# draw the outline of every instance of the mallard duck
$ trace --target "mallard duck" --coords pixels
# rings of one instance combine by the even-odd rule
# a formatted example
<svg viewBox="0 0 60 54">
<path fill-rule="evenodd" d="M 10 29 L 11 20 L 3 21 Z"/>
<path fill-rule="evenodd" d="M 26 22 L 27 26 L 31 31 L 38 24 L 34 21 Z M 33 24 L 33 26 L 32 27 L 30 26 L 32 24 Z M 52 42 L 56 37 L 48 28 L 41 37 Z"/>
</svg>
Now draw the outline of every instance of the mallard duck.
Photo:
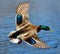
<svg viewBox="0 0 60 54">
<path fill-rule="evenodd" d="M 22 40 L 23 41 L 30 45 L 31 46 L 33 46 L 39 48 L 49 48 L 49 46 L 41 40 L 38 38 L 37 33 L 41 30 L 46 30 L 47 31 L 51 29 L 47 26 L 43 25 L 41 25 L 37 26 L 32 24 L 33 23 L 30 23 L 29 19 L 27 18 L 29 18 L 28 14 L 29 4 L 28 2 L 23 2 L 25 3 L 21 3 L 17 6 L 16 11 L 16 31 L 14 31 L 10 32 L 9 37 L 11 42 L 20 44 L 21 42 L 22 44 Z"/>
</svg>

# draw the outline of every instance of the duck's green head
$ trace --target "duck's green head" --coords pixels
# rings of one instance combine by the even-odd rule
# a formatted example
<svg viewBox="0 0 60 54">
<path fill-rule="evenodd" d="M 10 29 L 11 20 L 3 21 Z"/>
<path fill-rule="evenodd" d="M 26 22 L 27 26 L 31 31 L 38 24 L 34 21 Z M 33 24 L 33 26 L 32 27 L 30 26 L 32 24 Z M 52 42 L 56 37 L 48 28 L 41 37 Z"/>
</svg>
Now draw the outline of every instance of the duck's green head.
<svg viewBox="0 0 60 54">
<path fill-rule="evenodd" d="M 41 25 L 41 30 L 44 30 L 53 32 L 53 31 L 50 27 L 43 25 Z"/>
<path fill-rule="evenodd" d="M 41 30 L 50 30 L 50 28 L 48 26 L 42 25 L 41 26 Z"/>
</svg>

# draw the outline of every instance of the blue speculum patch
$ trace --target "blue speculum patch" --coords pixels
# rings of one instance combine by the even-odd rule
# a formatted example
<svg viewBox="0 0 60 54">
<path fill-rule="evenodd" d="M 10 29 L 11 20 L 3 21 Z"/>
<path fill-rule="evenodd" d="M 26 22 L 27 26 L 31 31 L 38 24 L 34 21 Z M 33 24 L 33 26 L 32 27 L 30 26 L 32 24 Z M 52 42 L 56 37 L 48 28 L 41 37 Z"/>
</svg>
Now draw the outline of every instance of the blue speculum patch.
<svg viewBox="0 0 60 54">
<path fill-rule="evenodd" d="M 18 25 L 22 23 L 22 15 L 19 15 L 18 13 L 17 18 L 17 23 Z"/>
<path fill-rule="evenodd" d="M 31 44 L 35 44 L 36 42 L 34 39 L 30 38 L 26 41 L 29 42 Z"/>
</svg>

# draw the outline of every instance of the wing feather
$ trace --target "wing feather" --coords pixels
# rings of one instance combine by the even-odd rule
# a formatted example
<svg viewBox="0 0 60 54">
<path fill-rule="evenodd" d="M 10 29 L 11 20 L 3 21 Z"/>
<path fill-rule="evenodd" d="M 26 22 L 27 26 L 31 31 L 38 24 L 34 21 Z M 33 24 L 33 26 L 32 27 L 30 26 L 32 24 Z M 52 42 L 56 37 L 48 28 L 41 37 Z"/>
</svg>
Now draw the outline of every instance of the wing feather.
<svg viewBox="0 0 60 54">
<path fill-rule="evenodd" d="M 20 24 L 16 23 L 16 26 L 18 30 L 20 27 L 24 27 L 25 25 L 29 23 L 28 17 L 29 18 L 28 16 L 29 4 L 28 2 L 22 2 L 24 3 L 19 3 L 19 4 L 16 9 L 16 15 L 22 15 L 22 23 Z M 21 21 L 20 19 L 19 21 Z M 17 19 L 17 18 L 16 17 L 16 19 Z M 16 21 L 17 23 L 17 20 Z"/>
<path fill-rule="evenodd" d="M 49 47 L 46 43 L 41 40 L 35 35 L 34 34 L 33 39 L 37 41 L 36 42 L 33 46 L 39 48 L 49 48 Z"/>
<path fill-rule="evenodd" d="M 24 3 L 19 3 L 19 4 L 16 9 L 16 14 L 20 14 L 24 15 L 25 19 L 27 17 L 28 19 L 28 16 L 29 4 L 28 2 L 22 2 Z"/>
<path fill-rule="evenodd" d="M 37 48 L 49 48 L 49 46 L 37 37 L 37 35 L 34 35 L 30 38 L 33 39 L 33 43 L 32 44 L 30 44 L 31 43 L 31 40 L 29 40 L 29 39 L 26 41 L 26 43 Z M 35 41 L 34 40 L 35 40 Z M 35 43 L 34 42 L 35 42 Z M 33 43 L 34 43 L 34 44 Z"/>
</svg>

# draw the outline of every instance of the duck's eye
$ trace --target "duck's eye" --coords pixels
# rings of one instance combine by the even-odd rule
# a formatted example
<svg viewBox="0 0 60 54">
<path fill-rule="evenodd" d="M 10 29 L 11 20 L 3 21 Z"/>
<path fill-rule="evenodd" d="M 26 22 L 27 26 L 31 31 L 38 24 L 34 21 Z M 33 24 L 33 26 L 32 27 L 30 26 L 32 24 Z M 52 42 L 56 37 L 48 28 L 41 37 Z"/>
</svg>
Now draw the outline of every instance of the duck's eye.
<svg viewBox="0 0 60 54">
<path fill-rule="evenodd" d="M 18 13 L 17 18 L 17 23 L 18 25 L 22 23 L 22 15 L 19 15 Z"/>
</svg>

